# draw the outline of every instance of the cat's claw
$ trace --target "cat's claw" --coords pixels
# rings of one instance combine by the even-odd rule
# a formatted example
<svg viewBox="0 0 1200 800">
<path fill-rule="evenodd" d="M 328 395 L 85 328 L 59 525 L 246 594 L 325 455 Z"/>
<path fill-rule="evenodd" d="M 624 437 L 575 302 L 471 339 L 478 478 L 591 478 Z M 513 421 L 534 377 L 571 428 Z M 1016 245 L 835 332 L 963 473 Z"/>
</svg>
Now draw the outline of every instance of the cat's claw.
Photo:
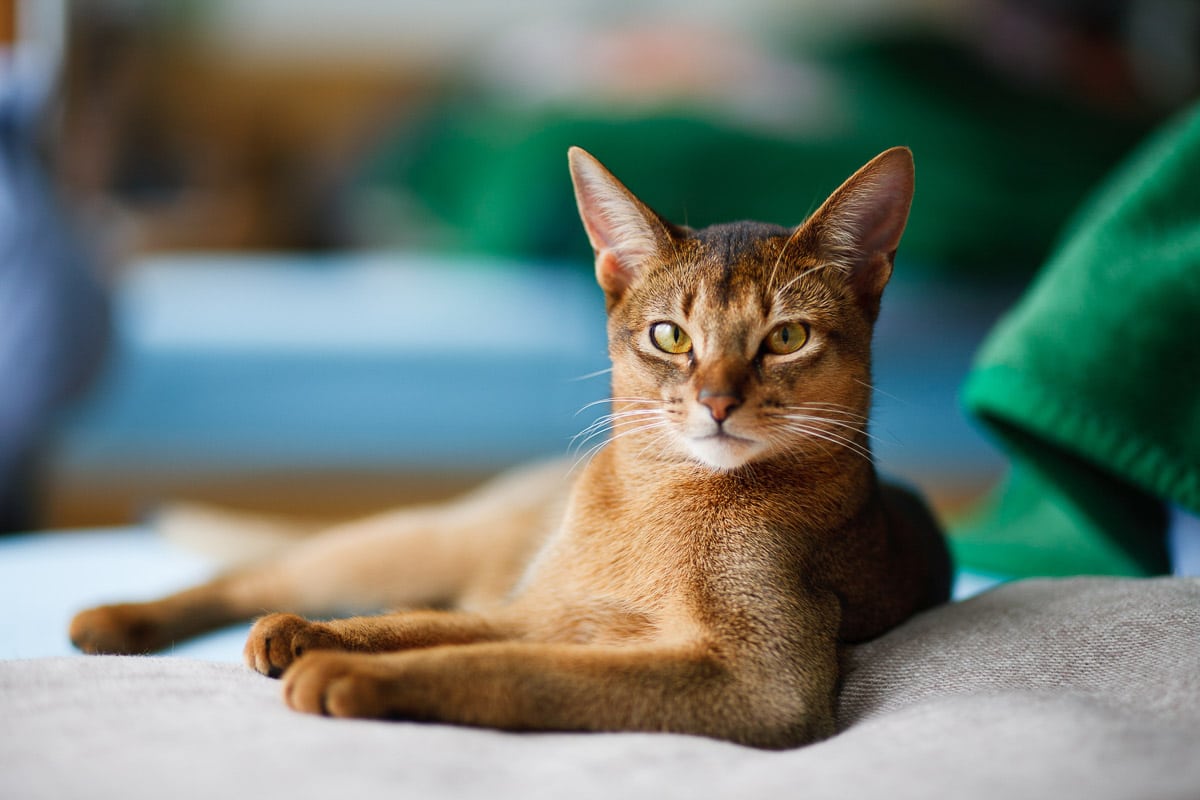
<svg viewBox="0 0 1200 800">
<path fill-rule="evenodd" d="M 256 621 L 250 632 L 243 653 L 245 663 L 257 672 L 272 678 L 279 678 L 298 659 L 308 651 L 338 649 L 343 646 L 341 638 L 324 623 L 312 622 L 294 614 L 275 613 L 263 617 Z"/>
</svg>

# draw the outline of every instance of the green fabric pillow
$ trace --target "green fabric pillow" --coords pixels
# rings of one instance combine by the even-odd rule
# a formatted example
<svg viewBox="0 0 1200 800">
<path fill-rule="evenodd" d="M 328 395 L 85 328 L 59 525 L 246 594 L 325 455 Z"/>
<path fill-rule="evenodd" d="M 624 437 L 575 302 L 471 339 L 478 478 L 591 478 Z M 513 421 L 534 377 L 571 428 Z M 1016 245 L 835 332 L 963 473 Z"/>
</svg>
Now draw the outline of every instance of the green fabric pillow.
<svg viewBox="0 0 1200 800">
<path fill-rule="evenodd" d="M 685 104 L 648 110 L 596 107 L 583 101 L 525 107 L 488 94 L 445 100 L 424 118 L 382 143 L 351 186 L 352 208 L 373 208 L 381 217 L 362 233 L 365 244 L 410 246 L 572 262 L 590 270 L 591 252 L 579 229 L 570 183 L 564 177 L 567 146 L 580 145 L 598 157 L 656 210 L 673 221 L 700 226 L 742 218 L 795 225 L 866 160 L 890 146 L 909 145 L 916 155 L 918 189 L 900 252 L 906 277 L 923 271 L 959 280 L 1025 279 L 1044 261 L 1063 223 L 1119 155 L 1127 152 L 1149 131 L 1149 120 L 1112 114 L 1013 85 L 982 66 L 974 55 L 933 39 L 905 38 L 850 45 L 807 57 L 832 75 L 839 109 L 821 129 L 784 135 L 744 127 Z"/>
<path fill-rule="evenodd" d="M 1062 244 L 1017 307 L 1003 319 L 985 343 L 963 389 L 965 405 L 993 433 L 1012 458 L 1011 475 L 979 512 L 959 525 L 953 544 L 961 565 L 1011 575 L 1087 573 L 1137 575 L 1167 572 L 1164 504 L 1171 503 L 1200 514 L 1200 106 L 1196 106 L 1145 144 L 1084 207 Z"/>
</svg>

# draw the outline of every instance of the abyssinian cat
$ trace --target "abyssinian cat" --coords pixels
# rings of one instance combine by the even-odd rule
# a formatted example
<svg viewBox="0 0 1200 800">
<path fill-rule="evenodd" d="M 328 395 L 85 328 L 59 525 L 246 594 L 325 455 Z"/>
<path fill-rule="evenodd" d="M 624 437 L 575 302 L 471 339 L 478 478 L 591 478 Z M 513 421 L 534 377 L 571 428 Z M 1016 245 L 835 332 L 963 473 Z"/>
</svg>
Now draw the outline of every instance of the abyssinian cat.
<svg viewBox="0 0 1200 800">
<path fill-rule="evenodd" d="M 903 147 L 885 151 L 852 176 L 806 222 L 793 229 L 746 222 L 695 230 L 670 224 L 645 205 L 591 156 L 576 147 L 568 155 L 580 213 L 595 254 L 596 277 L 606 296 L 613 393 L 609 440 L 571 480 L 559 463 L 512 473 L 450 505 L 395 512 L 349 524 L 304 541 L 280 556 L 155 602 L 100 607 L 80 613 L 71 625 L 71 639 L 86 652 L 146 652 L 213 627 L 274 610 L 256 621 L 244 650 L 248 665 L 282 681 L 286 703 L 296 710 L 339 716 L 432 720 L 517 730 L 670 731 L 703 735 L 771 749 L 795 746 L 832 734 L 841 645 L 870 638 L 949 596 L 949 560 L 936 523 L 915 495 L 878 482 L 871 458 L 867 430 L 873 328 L 914 190 L 911 153 Z M 350 608 L 427 608 L 317 622 L 306 619 Z"/>
</svg>

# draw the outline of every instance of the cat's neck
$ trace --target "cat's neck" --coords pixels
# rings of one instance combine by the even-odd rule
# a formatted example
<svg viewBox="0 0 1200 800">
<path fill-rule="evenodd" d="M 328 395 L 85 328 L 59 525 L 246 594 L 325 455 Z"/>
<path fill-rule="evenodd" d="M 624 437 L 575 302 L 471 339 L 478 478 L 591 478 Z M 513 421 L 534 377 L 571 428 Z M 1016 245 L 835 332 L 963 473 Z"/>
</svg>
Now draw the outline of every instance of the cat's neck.
<svg viewBox="0 0 1200 800">
<path fill-rule="evenodd" d="M 833 526 L 856 513 L 875 494 L 877 478 L 872 460 L 860 454 L 843 449 L 815 450 L 806 454 L 790 454 L 754 461 L 735 469 L 722 471 L 678 455 L 653 452 L 636 435 L 611 441 L 589 464 L 584 483 L 598 480 L 613 503 L 628 505 L 632 499 L 637 506 L 657 505 L 682 509 L 697 503 L 718 506 L 733 514 L 752 509 L 767 512 L 778 510 L 790 515 L 802 514 L 815 526 Z"/>
</svg>

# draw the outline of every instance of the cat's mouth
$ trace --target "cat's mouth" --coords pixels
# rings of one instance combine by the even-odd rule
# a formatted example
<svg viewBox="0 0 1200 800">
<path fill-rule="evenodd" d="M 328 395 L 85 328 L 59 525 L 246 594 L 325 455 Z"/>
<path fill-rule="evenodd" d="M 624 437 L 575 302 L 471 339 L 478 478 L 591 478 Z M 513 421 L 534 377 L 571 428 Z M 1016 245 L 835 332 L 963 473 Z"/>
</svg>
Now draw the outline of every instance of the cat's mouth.
<svg viewBox="0 0 1200 800">
<path fill-rule="evenodd" d="M 704 464 L 723 471 L 735 469 L 747 463 L 762 450 L 763 445 L 760 441 L 731 434 L 721 428 L 716 431 L 702 436 L 691 437 L 687 440 L 688 448 L 692 455 Z"/>
<path fill-rule="evenodd" d="M 748 444 L 757 444 L 756 440 L 736 435 L 729 433 L 723 429 L 718 429 L 714 433 L 692 438 L 696 441 L 725 441 L 733 443 Z"/>
</svg>

